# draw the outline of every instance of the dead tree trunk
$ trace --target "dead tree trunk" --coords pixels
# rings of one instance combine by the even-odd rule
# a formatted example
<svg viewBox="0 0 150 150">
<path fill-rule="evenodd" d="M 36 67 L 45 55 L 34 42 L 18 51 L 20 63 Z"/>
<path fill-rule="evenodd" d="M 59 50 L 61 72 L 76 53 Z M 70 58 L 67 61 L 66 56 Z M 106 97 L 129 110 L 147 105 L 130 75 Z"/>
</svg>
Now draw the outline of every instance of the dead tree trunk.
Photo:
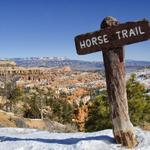
<svg viewBox="0 0 150 150">
<path fill-rule="evenodd" d="M 121 144 L 130 148 L 134 147 L 137 143 L 136 137 L 135 136 L 134 129 L 129 117 L 128 111 L 128 107 L 126 91 L 125 71 L 124 66 L 124 54 L 123 47 L 114 49 L 107 50 L 103 49 L 103 55 L 105 70 L 106 80 L 107 84 L 107 88 L 110 106 L 111 108 L 111 113 L 113 128 L 114 136 L 116 140 L 116 142 Z M 104 28 L 117 25 L 119 23 L 118 22 L 115 18 L 111 17 L 106 17 L 103 21 L 100 28 Z"/>
</svg>

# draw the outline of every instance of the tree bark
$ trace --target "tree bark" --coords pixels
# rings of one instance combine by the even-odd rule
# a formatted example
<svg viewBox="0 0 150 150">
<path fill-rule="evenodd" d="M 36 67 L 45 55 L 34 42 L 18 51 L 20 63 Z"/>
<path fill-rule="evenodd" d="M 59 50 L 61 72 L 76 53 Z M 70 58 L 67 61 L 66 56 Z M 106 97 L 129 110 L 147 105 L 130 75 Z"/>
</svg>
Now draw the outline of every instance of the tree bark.
<svg viewBox="0 0 150 150">
<path fill-rule="evenodd" d="M 107 50 L 103 49 L 103 58 L 104 62 L 106 79 L 108 95 L 110 105 L 111 109 L 111 115 L 113 127 L 113 131 L 116 142 L 121 144 L 130 148 L 134 147 L 137 143 L 136 137 L 135 136 L 134 129 L 129 117 L 128 111 L 128 107 L 126 91 L 125 71 L 124 64 L 124 52 L 123 47 L 114 49 Z M 119 23 L 118 22 L 115 18 L 111 17 L 106 17 L 103 21 L 100 28 L 104 28 L 117 25 Z"/>
</svg>

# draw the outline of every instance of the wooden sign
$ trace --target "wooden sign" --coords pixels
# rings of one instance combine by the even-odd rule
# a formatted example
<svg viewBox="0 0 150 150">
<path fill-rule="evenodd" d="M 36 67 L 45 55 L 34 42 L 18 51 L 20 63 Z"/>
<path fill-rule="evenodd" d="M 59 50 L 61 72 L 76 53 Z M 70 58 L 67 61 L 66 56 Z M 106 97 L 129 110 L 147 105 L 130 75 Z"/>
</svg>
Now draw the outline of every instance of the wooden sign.
<svg viewBox="0 0 150 150">
<path fill-rule="evenodd" d="M 100 30 L 95 32 L 81 35 L 75 37 L 75 42 L 77 53 L 81 55 L 90 53 L 102 50 L 104 63 L 106 80 L 108 97 L 111 110 L 111 116 L 113 127 L 113 132 L 116 142 L 128 147 L 128 148 L 132 148 L 136 146 L 137 141 L 132 123 L 130 121 L 128 110 L 128 106 L 126 90 L 126 85 L 124 59 L 124 51 L 123 46 L 129 44 L 147 40 L 150 38 L 150 31 L 149 22 L 146 20 L 135 22 L 130 22 L 123 24 L 119 24 L 119 22 L 113 17 L 108 16 L 102 21 Z"/>
<path fill-rule="evenodd" d="M 150 37 L 150 29 L 149 22 L 146 20 L 142 20 L 144 21 L 133 22 L 129 22 L 115 26 L 106 28 L 95 32 L 79 35 L 75 37 L 75 43 L 77 51 L 78 54 L 81 55 L 95 52 L 99 51 L 103 49 L 104 50 L 120 47 L 124 45 L 130 44 L 142 41 L 148 40 Z"/>
</svg>

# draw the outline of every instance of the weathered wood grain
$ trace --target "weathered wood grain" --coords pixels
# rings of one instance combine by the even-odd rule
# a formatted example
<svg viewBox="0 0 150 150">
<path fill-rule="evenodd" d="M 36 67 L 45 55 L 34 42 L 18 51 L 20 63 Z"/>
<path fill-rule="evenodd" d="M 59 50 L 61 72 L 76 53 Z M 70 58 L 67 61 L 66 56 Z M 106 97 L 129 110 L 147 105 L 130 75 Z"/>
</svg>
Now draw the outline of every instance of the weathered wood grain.
<svg viewBox="0 0 150 150">
<path fill-rule="evenodd" d="M 103 52 L 103 57 L 104 61 L 106 78 L 109 101 L 111 109 L 111 115 L 113 126 L 114 137 L 115 137 L 117 143 L 121 143 L 124 146 L 126 146 L 130 148 L 134 147 L 137 143 L 136 137 L 135 136 L 134 129 L 129 117 L 128 111 L 128 107 L 126 91 L 125 71 L 124 62 L 124 53 L 123 46 L 119 48 L 106 50 L 105 49 L 101 52 Z M 105 28 L 118 24 L 117 20 L 111 17 L 106 17 L 103 21 L 101 25 L 104 29 Z"/>
</svg>

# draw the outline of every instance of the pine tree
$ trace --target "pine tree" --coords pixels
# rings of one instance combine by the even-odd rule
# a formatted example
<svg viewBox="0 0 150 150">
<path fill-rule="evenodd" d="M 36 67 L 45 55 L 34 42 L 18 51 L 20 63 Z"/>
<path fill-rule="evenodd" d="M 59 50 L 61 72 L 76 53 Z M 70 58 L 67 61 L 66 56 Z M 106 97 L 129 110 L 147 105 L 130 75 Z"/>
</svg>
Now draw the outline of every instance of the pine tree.
<svg viewBox="0 0 150 150">
<path fill-rule="evenodd" d="M 92 103 L 89 107 L 89 112 L 88 119 L 85 125 L 86 132 L 87 131 L 89 132 L 101 130 L 108 128 L 112 128 L 112 126 L 110 116 L 109 106 L 107 100 L 107 96 L 105 92 L 104 93 L 99 95 L 94 98 L 96 99 L 92 99 L 90 103 Z"/>
<path fill-rule="evenodd" d="M 147 95 L 147 91 L 144 86 L 144 85 L 137 81 L 136 79 L 136 75 L 134 74 L 132 74 L 130 78 L 127 82 L 127 94 L 129 109 L 129 113 L 131 120 L 131 121 L 135 126 L 143 124 L 145 122 L 146 122 L 150 123 L 150 96 Z M 96 96 L 94 92 L 94 96 L 92 96 L 93 99 L 89 102 L 93 104 L 89 105 L 89 113 L 85 128 L 86 128 L 86 131 L 96 131 L 109 128 L 112 128 L 110 119 L 109 114 L 110 114 L 108 105 L 107 100 L 107 96 L 105 92 L 100 94 L 99 94 Z"/>
<path fill-rule="evenodd" d="M 137 81 L 136 79 L 136 75 L 134 74 L 132 74 L 130 79 L 128 80 L 127 85 L 127 93 L 129 108 L 129 112 L 131 120 L 132 121 L 134 125 L 139 125 L 145 122 L 150 122 L 150 95 L 149 97 L 146 93 L 147 91 L 144 86 L 144 85 Z"/>
</svg>

